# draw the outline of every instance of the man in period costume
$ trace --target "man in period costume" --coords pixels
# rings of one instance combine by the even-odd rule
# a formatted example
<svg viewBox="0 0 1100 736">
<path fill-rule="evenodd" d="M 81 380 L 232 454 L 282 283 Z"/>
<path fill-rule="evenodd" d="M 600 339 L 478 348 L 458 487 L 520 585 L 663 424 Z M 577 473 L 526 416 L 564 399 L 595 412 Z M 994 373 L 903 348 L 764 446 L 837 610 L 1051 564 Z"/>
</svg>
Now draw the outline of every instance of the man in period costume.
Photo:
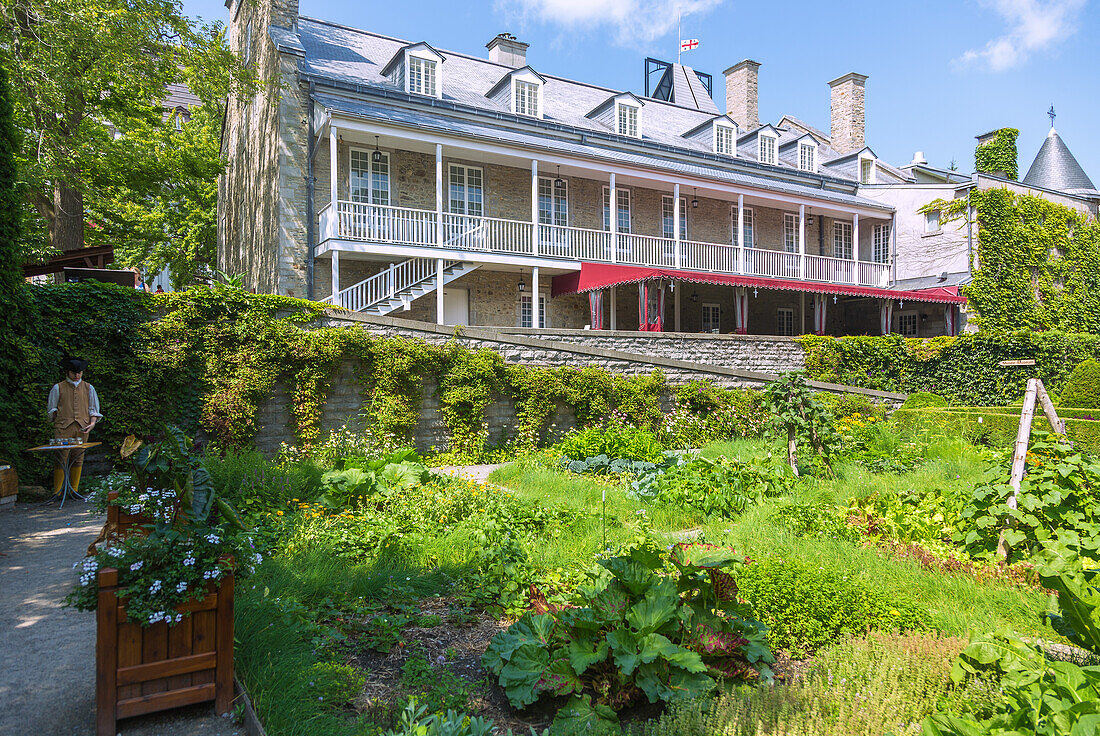
<svg viewBox="0 0 1100 736">
<path fill-rule="evenodd" d="M 47 413 L 53 424 L 56 438 L 81 438 L 85 441 L 101 415 L 98 396 L 93 386 L 82 380 L 88 362 L 77 358 L 64 358 L 60 364 L 67 377 L 52 387 L 48 398 Z M 64 478 L 64 466 L 69 453 L 73 453 L 70 474 L 70 483 L 74 491 L 77 490 L 81 474 L 84 451 L 80 449 L 57 451 L 57 465 L 54 470 L 54 493 L 60 493 Z"/>
</svg>

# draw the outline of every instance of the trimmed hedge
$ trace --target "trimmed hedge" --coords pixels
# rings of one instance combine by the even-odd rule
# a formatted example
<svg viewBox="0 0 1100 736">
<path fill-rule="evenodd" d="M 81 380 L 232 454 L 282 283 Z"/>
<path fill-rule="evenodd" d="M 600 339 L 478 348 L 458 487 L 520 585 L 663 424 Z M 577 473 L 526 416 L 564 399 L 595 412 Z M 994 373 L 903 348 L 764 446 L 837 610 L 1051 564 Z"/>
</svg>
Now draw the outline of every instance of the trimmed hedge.
<svg viewBox="0 0 1100 736">
<path fill-rule="evenodd" d="M 918 409 L 901 408 L 894 412 L 890 418 L 903 427 L 910 428 L 928 424 L 962 434 L 972 440 L 984 440 L 996 445 L 1008 446 L 1014 442 L 1018 431 L 1021 407 L 930 407 Z M 1060 419 L 1065 420 L 1067 439 L 1088 452 L 1100 453 L 1100 410 L 1069 408 L 1056 408 Z M 1037 413 L 1032 425 L 1032 430 L 1049 431 L 1049 426 L 1038 405 Z"/>
<path fill-rule="evenodd" d="M 1060 396 L 1063 402 L 1072 406 L 1094 409 L 1100 409 L 1100 364 L 1094 358 L 1079 363 L 1072 371 Z"/>
</svg>

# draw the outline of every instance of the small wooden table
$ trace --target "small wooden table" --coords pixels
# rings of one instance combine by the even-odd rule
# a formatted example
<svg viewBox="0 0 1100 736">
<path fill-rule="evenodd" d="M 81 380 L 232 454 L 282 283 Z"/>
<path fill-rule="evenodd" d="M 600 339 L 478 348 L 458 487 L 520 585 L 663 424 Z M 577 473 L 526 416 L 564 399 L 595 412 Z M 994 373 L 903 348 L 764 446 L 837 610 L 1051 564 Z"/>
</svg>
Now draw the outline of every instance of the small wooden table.
<svg viewBox="0 0 1100 736">
<path fill-rule="evenodd" d="M 83 500 L 87 500 L 85 496 L 80 495 L 72 486 L 70 480 L 70 470 L 73 463 L 74 454 L 69 452 L 61 463 L 63 470 L 63 483 L 61 491 L 61 501 L 60 508 L 62 508 L 69 493 Z M 47 444 L 29 448 L 29 452 L 53 452 L 69 450 L 78 450 L 85 451 L 102 444 L 102 442 L 84 442 L 79 444 L 55 445 Z"/>
</svg>

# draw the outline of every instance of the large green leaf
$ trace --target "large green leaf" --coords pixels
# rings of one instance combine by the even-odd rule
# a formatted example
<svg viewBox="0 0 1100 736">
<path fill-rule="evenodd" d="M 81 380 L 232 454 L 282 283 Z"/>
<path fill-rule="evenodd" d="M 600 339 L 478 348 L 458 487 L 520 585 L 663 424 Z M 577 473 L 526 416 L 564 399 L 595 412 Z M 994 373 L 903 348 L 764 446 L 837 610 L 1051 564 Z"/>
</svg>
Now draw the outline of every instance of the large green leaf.
<svg viewBox="0 0 1100 736">
<path fill-rule="evenodd" d="M 622 621 L 629 604 L 629 597 L 623 586 L 616 580 L 612 580 L 590 603 L 590 608 L 597 618 L 605 622 L 615 624 Z"/>
<path fill-rule="evenodd" d="M 680 603 L 675 583 L 670 578 L 664 578 L 649 589 L 646 593 L 645 598 L 634 605 L 626 614 L 626 620 L 638 633 L 643 635 L 660 630 L 677 619 L 677 613 Z"/>
<path fill-rule="evenodd" d="M 642 595 L 654 581 L 653 570 L 641 562 L 633 559 L 622 557 L 614 557 L 601 561 L 600 565 L 604 567 L 633 595 Z"/>
<path fill-rule="evenodd" d="M 555 717 L 553 727 L 554 733 L 579 734 L 617 733 L 619 728 L 618 717 L 610 707 L 600 704 L 593 706 L 589 695 L 574 695 L 558 712 Z"/>
<path fill-rule="evenodd" d="M 621 628 L 610 632 L 607 636 L 607 642 L 610 646 L 614 657 L 614 662 L 622 671 L 624 675 L 630 676 L 641 662 L 638 651 L 638 640 L 635 634 L 627 629 Z"/>
<path fill-rule="evenodd" d="M 498 682 L 505 691 L 510 703 L 515 707 L 523 707 L 536 701 L 541 691 L 540 684 L 544 681 L 549 665 L 549 652 L 528 641 L 518 647 L 512 654 L 508 662 L 500 671 Z"/>
<path fill-rule="evenodd" d="M 581 691 L 582 687 L 581 681 L 571 664 L 571 658 L 563 648 L 544 671 L 537 685 L 540 691 L 556 696 L 562 696 Z"/>
<path fill-rule="evenodd" d="M 606 660 L 609 650 L 609 643 L 605 640 L 601 640 L 596 644 L 590 637 L 582 638 L 578 637 L 571 641 L 567 648 L 570 663 L 576 675 L 580 676 L 593 664 Z"/>
</svg>

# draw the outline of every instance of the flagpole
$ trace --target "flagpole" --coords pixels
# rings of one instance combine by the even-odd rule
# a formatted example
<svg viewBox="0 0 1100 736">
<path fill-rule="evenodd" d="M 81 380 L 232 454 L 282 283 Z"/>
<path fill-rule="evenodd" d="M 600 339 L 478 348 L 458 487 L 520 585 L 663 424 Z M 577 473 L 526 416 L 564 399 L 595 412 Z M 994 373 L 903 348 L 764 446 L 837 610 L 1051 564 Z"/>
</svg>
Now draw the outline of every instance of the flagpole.
<svg viewBox="0 0 1100 736">
<path fill-rule="evenodd" d="M 682 46 L 681 38 L 682 40 L 682 31 L 681 27 L 682 19 L 682 11 L 678 13 L 678 27 L 677 40 L 678 50 L 677 63 L 680 64 L 681 62 Z"/>
</svg>

